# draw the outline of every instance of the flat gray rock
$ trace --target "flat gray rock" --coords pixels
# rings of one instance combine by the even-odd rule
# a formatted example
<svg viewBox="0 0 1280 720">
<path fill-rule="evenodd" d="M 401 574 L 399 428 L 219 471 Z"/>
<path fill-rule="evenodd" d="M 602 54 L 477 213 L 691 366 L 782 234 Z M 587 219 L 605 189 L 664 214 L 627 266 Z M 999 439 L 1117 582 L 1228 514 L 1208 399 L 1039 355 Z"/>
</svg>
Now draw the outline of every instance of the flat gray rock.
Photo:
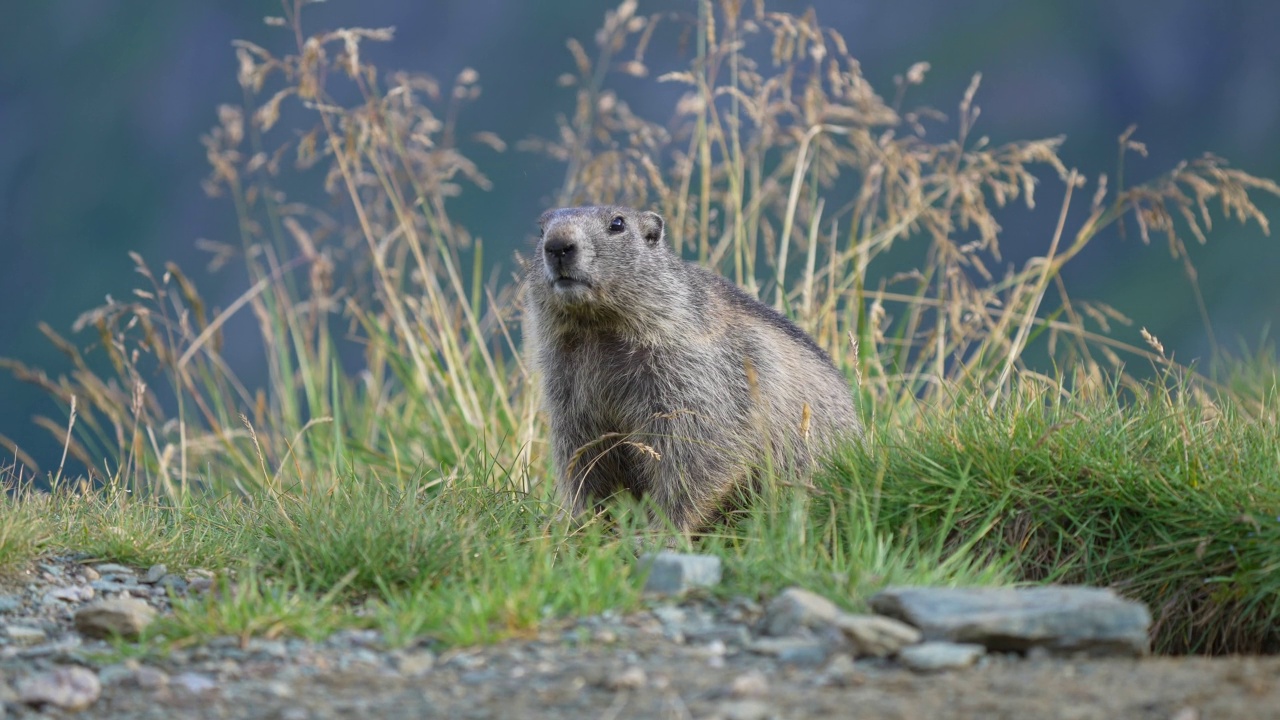
<svg viewBox="0 0 1280 720">
<path fill-rule="evenodd" d="M 702 588 L 715 586 L 720 582 L 722 574 L 722 565 L 720 557 L 709 555 L 687 554 L 665 551 L 664 552 L 645 554 L 640 559 L 641 568 L 647 570 L 648 574 L 644 588 L 645 592 L 664 594 L 680 594 L 695 588 Z"/>
<path fill-rule="evenodd" d="M 1037 647 L 1059 653 L 1084 652 L 1093 655 L 1143 655 L 1149 651 L 1148 629 L 1152 619 L 1145 605 L 1122 598 L 1109 589 L 1079 586 L 1046 586 L 1025 588 L 950 588 L 904 587 L 889 588 L 873 596 L 869 603 L 876 612 L 902 620 L 920 629 L 925 639 L 980 644 L 993 651 L 1024 651 Z"/>
<path fill-rule="evenodd" d="M 792 634 L 802 628 L 811 628 L 832 624 L 842 612 L 833 602 L 822 596 L 799 587 L 791 587 L 781 593 L 766 605 L 763 623 L 763 630 L 767 635 L 784 636 Z"/>
<path fill-rule="evenodd" d="M 751 642 L 746 649 L 755 653 L 775 657 L 782 663 L 797 665 L 818 665 L 824 663 L 831 652 L 831 647 L 821 639 L 785 637 L 787 638 L 761 638 Z"/>
<path fill-rule="evenodd" d="M 11 625 L 2 628 L 6 637 L 14 644 L 20 646 L 26 646 L 37 645 L 45 641 L 47 638 L 45 631 L 39 628 L 27 626 Z"/>
<path fill-rule="evenodd" d="M 979 658 L 986 654 L 986 648 L 980 644 L 933 641 L 905 647 L 898 654 L 898 659 L 905 666 L 917 672 L 935 672 L 969 667 L 976 663 Z"/>
<path fill-rule="evenodd" d="M 144 601 L 131 598 L 116 598 L 97 602 L 84 607 L 77 611 L 74 616 L 75 627 L 81 634 L 95 638 L 107 638 L 117 635 L 126 638 L 136 638 L 156 617 L 156 611 Z"/>
<path fill-rule="evenodd" d="M 918 629 L 908 624 L 892 618 L 879 615 L 842 613 L 832 622 L 843 634 L 857 656 L 887 657 L 896 653 L 906 646 L 921 642 L 921 634 Z"/>
</svg>

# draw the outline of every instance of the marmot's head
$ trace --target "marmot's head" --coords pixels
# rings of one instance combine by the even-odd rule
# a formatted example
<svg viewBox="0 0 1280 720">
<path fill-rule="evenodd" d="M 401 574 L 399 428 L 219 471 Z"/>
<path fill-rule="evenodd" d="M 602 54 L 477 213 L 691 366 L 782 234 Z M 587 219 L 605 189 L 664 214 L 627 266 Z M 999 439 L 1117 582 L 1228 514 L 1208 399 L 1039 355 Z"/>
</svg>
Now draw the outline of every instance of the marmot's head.
<svg viewBox="0 0 1280 720">
<path fill-rule="evenodd" d="M 666 270 L 676 258 L 664 240 L 664 221 L 657 213 L 617 206 L 601 206 L 557 209 L 544 213 L 539 221 L 541 233 L 529 278 L 535 296 L 547 306 L 571 312 L 580 311 L 596 315 L 611 314 L 669 299 L 672 278 Z"/>
</svg>

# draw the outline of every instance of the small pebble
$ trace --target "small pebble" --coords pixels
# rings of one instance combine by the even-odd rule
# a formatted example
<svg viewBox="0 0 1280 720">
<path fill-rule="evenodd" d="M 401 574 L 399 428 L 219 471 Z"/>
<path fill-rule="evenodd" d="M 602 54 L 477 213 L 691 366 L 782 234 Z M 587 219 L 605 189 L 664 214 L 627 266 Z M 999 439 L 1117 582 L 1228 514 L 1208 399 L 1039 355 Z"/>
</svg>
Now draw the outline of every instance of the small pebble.
<svg viewBox="0 0 1280 720">
<path fill-rule="evenodd" d="M 12 625 L 4 627 L 4 634 L 14 645 L 27 646 L 37 645 L 47 640 L 47 635 L 42 629 L 33 627 L 23 626 Z"/>
<path fill-rule="evenodd" d="M 609 677 L 606 684 L 611 690 L 635 690 L 644 687 L 647 681 L 647 676 L 643 668 L 636 666 L 629 666 L 623 670 Z"/>
<path fill-rule="evenodd" d="M 101 684 L 108 687 L 123 683 L 132 679 L 134 675 L 141 667 L 140 663 L 135 659 L 127 659 L 122 662 L 104 666 L 99 670 L 98 675 Z"/>
<path fill-rule="evenodd" d="M 898 654 L 899 661 L 907 667 L 918 672 L 932 672 L 970 667 L 987 652 L 983 645 L 961 643 L 939 642 L 925 642 L 903 648 Z"/>
<path fill-rule="evenodd" d="M 169 675 L 163 671 L 153 667 L 147 666 L 142 666 L 134 673 L 133 678 L 134 683 L 140 688 L 146 690 L 155 690 L 166 687 L 169 683 L 170 679 Z"/>
<path fill-rule="evenodd" d="M 421 651 L 408 652 L 400 654 L 395 658 L 396 668 L 401 674 L 410 677 L 421 677 L 429 673 L 434 667 L 436 659 L 435 654 L 428 650 L 419 650 Z"/>
<path fill-rule="evenodd" d="M 217 687 L 216 681 L 207 675 L 193 672 L 183 672 L 171 678 L 171 685 L 181 688 L 192 694 L 199 694 L 212 690 Z"/>
<path fill-rule="evenodd" d="M 279 681 L 273 681 L 266 684 L 264 690 L 268 695 L 276 698 L 285 699 L 293 697 L 295 693 L 292 687 L 287 683 Z"/>
<path fill-rule="evenodd" d="M 866 677 L 858 668 L 854 660 L 849 654 L 841 653 L 832 658 L 819 678 L 819 683 L 839 687 L 850 687 L 862 685 L 866 682 Z"/>
<path fill-rule="evenodd" d="M 823 663 L 828 657 L 830 650 L 827 644 L 819 640 L 800 638 L 761 638 L 748 645 L 747 649 L 755 653 L 772 656 L 784 663 L 798 665 L 815 665 Z"/>
<path fill-rule="evenodd" d="M 717 716 L 726 720 L 766 720 L 774 715 L 771 706 L 759 700 L 739 700 L 722 703 L 718 709 Z"/>
<path fill-rule="evenodd" d="M 640 566 L 647 574 L 644 590 L 651 593 L 672 595 L 684 593 L 691 589 L 712 587 L 720 583 L 722 572 L 722 563 L 720 557 L 709 555 L 687 554 L 665 551 L 640 557 Z"/>
<path fill-rule="evenodd" d="M 768 679 L 759 671 L 754 670 L 735 677 L 730 686 L 730 694 L 734 697 L 738 698 L 761 697 L 767 694 L 769 687 Z"/>
<path fill-rule="evenodd" d="M 117 635 L 127 638 L 137 637 L 155 618 L 156 612 L 150 605 L 140 600 L 123 597 L 100 601 L 82 608 L 75 613 L 74 620 L 76 628 L 81 634 L 95 638 L 107 638 Z"/>
<path fill-rule="evenodd" d="M 168 572 L 167 567 L 163 564 L 157 564 L 150 567 L 142 581 L 147 584 L 154 584 L 160 581 Z"/>
<path fill-rule="evenodd" d="M 18 701 L 26 704 L 36 706 L 53 706 L 74 712 L 86 709 L 97 700 L 101 692 L 101 685 L 95 673 L 83 667 L 72 665 L 28 676 L 17 683 Z"/>
<path fill-rule="evenodd" d="M 72 586 L 64 586 L 56 587 L 45 594 L 46 604 L 52 604 L 51 600 L 72 603 L 76 603 L 86 601 L 92 599 L 95 595 L 94 589 L 90 586 L 83 586 L 76 585 Z"/>
<path fill-rule="evenodd" d="M 188 588 L 192 593 L 202 594 L 208 592 L 213 586 L 213 579 L 211 578 L 197 576 L 188 580 Z"/>
</svg>

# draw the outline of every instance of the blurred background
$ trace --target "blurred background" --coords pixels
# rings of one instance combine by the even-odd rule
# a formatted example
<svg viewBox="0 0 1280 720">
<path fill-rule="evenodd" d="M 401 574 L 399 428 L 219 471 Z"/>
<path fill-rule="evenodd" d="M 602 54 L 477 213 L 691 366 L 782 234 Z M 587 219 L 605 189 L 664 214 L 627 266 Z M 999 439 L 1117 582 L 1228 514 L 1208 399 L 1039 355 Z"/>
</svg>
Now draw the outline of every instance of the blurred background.
<svg viewBox="0 0 1280 720">
<path fill-rule="evenodd" d="M 195 277 L 205 297 L 224 307 L 246 288 L 235 267 L 208 275 L 198 237 L 238 244 L 231 201 L 206 197 L 200 185 L 208 170 L 199 137 L 215 123 L 217 104 L 242 100 L 231 41 L 241 37 L 282 53 L 294 46 L 290 32 L 262 24 L 263 16 L 281 14 L 278 0 L 241 0 L 225 3 L 164 0 L 45 0 L 6 3 L 0 13 L 0 354 L 58 375 L 70 365 L 36 330 L 40 320 L 67 336 L 74 318 L 108 296 L 126 297 L 140 281 L 126 252 L 138 251 L 153 267 L 173 259 Z M 1137 183 L 1169 169 L 1178 160 L 1212 152 L 1253 174 L 1280 178 L 1280 4 L 1263 0 L 909 0 L 770 0 L 768 8 L 798 13 L 813 5 L 821 22 L 842 32 L 876 89 L 892 94 L 892 78 L 920 60 L 933 66 L 913 100 L 952 113 L 974 72 L 983 73 L 978 132 L 997 143 L 1065 134 L 1064 161 L 1093 177 L 1116 168 L 1117 136 L 1134 123 L 1151 156 L 1128 159 L 1127 179 Z M 478 71 L 483 93 L 460 122 L 471 131 L 491 130 L 509 143 L 554 132 L 556 113 L 571 111 L 572 90 L 556 87 L 556 76 L 573 69 L 564 41 L 575 36 L 588 44 L 610 4 L 583 0 L 329 0 L 305 13 L 310 29 L 396 26 L 395 42 L 363 45 L 362 52 L 382 70 L 427 71 L 447 86 L 464 67 Z M 1115 333 L 1137 345 L 1140 326 L 1149 328 L 1181 363 L 1209 356 L 1208 335 L 1181 265 L 1159 240 L 1147 247 L 1131 232 L 1098 241 L 1068 269 L 1074 297 L 1105 300 L 1136 320 Z M 1190 247 L 1217 338 L 1228 349 L 1274 347 L 1268 324 L 1280 315 L 1280 242 L 1257 227 L 1217 222 L 1207 245 Z M 471 154 L 494 184 L 491 191 L 468 190 L 453 208 L 456 218 L 485 241 L 487 262 L 507 267 L 562 178 L 564 170 L 536 155 L 512 150 Z M 56 467 L 60 443 L 30 421 L 35 414 L 66 418 L 46 395 L 0 372 L 0 434 L 17 442 L 47 469 Z M 1006 263 L 1017 263 L 1047 248 L 1062 195 L 1062 183 L 1048 171 L 1037 193 L 1039 210 L 1007 209 L 1001 215 Z M 669 116 L 670 91 L 649 82 L 627 100 L 643 113 L 646 92 L 663 93 L 655 119 Z M 641 14 L 668 10 L 696 15 L 693 0 L 640 0 Z M 229 335 L 227 348 L 243 344 L 250 369 L 258 337 Z M 1259 195 L 1263 211 L 1280 221 L 1280 201 Z M 71 338 L 82 346 L 95 340 L 88 330 Z M 3 447 L 0 465 L 13 458 Z"/>
</svg>

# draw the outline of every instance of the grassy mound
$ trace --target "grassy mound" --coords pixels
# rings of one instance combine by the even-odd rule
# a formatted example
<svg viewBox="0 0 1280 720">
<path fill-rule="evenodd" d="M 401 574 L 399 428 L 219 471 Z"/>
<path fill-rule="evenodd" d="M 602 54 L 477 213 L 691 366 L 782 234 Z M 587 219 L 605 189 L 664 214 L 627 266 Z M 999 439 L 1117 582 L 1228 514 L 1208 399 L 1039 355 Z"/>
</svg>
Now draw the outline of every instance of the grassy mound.
<svg viewBox="0 0 1280 720">
<path fill-rule="evenodd" d="M 1256 419 L 1229 403 L 1218 405 L 1152 387 L 1131 398 L 1109 393 L 1071 397 L 1028 390 L 989 411 L 982 402 L 956 406 L 949 412 L 923 416 L 912 427 L 883 427 L 876 441 L 837 458 L 824 484 L 831 493 L 872 497 L 878 525 L 885 532 L 929 538 L 948 548 L 963 544 L 978 554 L 1011 559 L 1021 581 L 1102 584 L 1150 604 L 1157 650 L 1177 653 L 1274 652 L 1280 649 L 1280 438 L 1275 418 Z"/>
</svg>

